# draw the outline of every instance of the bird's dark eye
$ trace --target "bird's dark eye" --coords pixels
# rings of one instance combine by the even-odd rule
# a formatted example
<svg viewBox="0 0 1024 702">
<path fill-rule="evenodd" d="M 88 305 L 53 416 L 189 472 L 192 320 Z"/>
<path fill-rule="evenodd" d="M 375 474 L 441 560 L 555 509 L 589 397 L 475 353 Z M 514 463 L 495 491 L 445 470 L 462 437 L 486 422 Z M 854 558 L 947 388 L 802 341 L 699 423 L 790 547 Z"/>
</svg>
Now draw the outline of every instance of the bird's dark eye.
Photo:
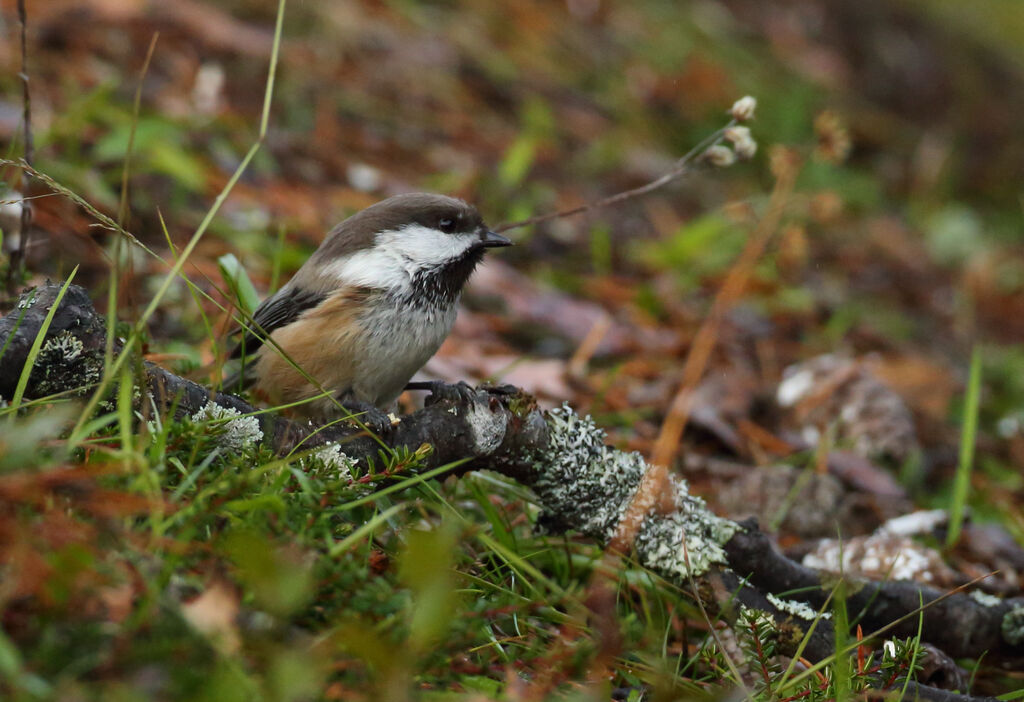
<svg viewBox="0 0 1024 702">
<path fill-rule="evenodd" d="M 456 224 L 455 220 L 450 218 L 441 218 L 438 223 L 438 228 L 442 231 L 448 233 L 454 232 Z"/>
</svg>

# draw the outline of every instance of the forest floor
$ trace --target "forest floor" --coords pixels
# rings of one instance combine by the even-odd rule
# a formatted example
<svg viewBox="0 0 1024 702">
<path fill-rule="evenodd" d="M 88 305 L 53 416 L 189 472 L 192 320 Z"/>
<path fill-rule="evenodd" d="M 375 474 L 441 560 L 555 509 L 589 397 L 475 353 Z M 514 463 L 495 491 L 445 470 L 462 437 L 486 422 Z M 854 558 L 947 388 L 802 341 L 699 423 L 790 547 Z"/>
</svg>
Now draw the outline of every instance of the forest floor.
<svg viewBox="0 0 1024 702">
<path fill-rule="evenodd" d="M 1024 575 L 1024 22 L 1013 0 L 988 0 L 963 7 L 942 0 L 661 2 L 384 2 L 290 3 L 285 12 L 265 138 L 257 139 L 275 41 L 276 3 L 235 0 L 51 0 L 26 4 L 34 168 L 49 180 L 25 178 L 20 28 L 12 2 L 0 10 L 0 218 L 6 265 L 17 246 L 19 192 L 33 198 L 24 278 L 11 283 L 5 314 L 23 287 L 74 275 L 101 312 L 116 308 L 117 335 L 136 341 L 143 358 L 211 386 L 219 384 L 237 292 L 225 277 L 235 257 L 261 298 L 282 286 L 338 221 L 388 195 L 413 190 L 444 192 L 474 202 L 492 226 L 593 201 L 656 179 L 727 118 L 735 99 L 755 95 L 757 156 L 724 168 L 697 170 L 642 198 L 508 232 L 518 245 L 489 256 L 468 286 L 454 330 L 423 377 L 516 384 L 549 409 L 566 403 L 607 432 L 609 443 L 670 465 L 717 514 L 736 520 L 754 515 L 787 557 L 880 580 L 904 578 L 1001 597 L 1020 596 Z M 764 651 L 718 651 L 707 634 L 715 626 L 685 593 L 624 559 L 611 603 L 594 597 L 602 550 L 583 537 L 540 534 L 533 495 L 513 481 L 482 472 L 436 483 L 389 473 L 386 495 L 359 498 L 330 466 L 228 448 L 202 421 L 134 422 L 130 397 L 115 397 L 86 417 L 80 399 L 34 400 L 0 419 L 0 694 L 12 699 L 401 699 L 606 700 L 611 693 L 669 699 L 716 695 L 740 685 L 757 699 L 828 699 L 851 669 L 840 663 L 825 686 L 772 690 L 767 666 L 753 675 L 725 659 L 769 665 Z M 957 660 L 971 694 L 1022 697 L 1024 675 L 988 660 Z M 912 538 L 878 530 L 888 519 L 938 509 Z M 690 401 L 684 434 L 672 406 L 682 391 Z M 255 144 L 260 145 L 236 183 L 230 180 Z M 96 216 L 118 221 L 134 242 Z M 863 646 L 881 656 L 882 636 Z M 179 277 L 166 277 L 184 251 Z"/>
</svg>

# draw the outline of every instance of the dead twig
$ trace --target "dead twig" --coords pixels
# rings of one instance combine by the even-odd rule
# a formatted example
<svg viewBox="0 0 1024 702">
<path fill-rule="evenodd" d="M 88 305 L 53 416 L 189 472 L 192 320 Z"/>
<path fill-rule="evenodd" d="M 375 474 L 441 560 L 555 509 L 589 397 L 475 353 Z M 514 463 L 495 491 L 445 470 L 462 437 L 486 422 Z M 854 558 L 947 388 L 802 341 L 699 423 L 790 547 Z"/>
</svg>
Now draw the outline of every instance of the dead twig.
<svg viewBox="0 0 1024 702">
<path fill-rule="evenodd" d="M 548 221 L 563 218 L 620 203 L 651 192 L 693 171 L 704 162 L 699 159 L 711 148 L 717 145 L 725 138 L 727 130 L 737 124 L 735 117 L 726 125 L 713 133 L 700 142 L 676 162 L 673 169 L 652 181 L 641 186 L 614 194 L 592 203 L 587 203 L 558 211 L 530 217 L 522 220 L 500 224 L 494 229 L 498 232 L 534 225 Z"/>
<path fill-rule="evenodd" d="M 17 10 L 20 24 L 21 66 L 19 77 L 22 83 L 23 97 L 24 160 L 30 167 L 34 161 L 34 139 L 31 127 L 31 102 L 27 61 L 27 14 L 24 0 L 17 0 Z M 11 254 L 7 283 L 8 293 L 13 295 L 20 284 L 24 269 L 26 252 L 30 236 L 30 227 L 32 220 L 32 205 L 26 200 L 22 200 L 20 234 L 17 247 Z M 25 172 L 22 190 L 23 194 L 28 194 L 31 177 L 31 172 Z"/>
<path fill-rule="evenodd" d="M 652 453 L 652 464 L 669 467 L 675 456 L 692 408 L 693 392 L 701 378 L 717 341 L 722 320 L 743 293 L 754 267 L 772 235 L 777 229 L 800 168 L 800 159 L 795 151 L 779 147 L 771 158 L 776 182 L 766 212 L 758 224 L 715 298 L 710 312 L 698 331 L 685 361 L 681 384 L 670 406 Z"/>
</svg>

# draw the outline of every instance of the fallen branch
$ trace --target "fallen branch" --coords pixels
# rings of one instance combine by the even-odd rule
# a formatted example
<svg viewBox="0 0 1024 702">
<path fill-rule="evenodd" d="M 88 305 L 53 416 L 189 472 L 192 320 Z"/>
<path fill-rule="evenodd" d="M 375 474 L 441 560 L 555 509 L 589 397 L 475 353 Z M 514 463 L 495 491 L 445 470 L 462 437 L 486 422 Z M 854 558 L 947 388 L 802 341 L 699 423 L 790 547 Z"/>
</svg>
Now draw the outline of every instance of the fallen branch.
<svg viewBox="0 0 1024 702">
<path fill-rule="evenodd" d="M 401 419 L 380 441 L 392 449 L 416 450 L 426 443 L 431 447 L 422 468 L 431 469 L 458 462 L 453 474 L 486 468 L 511 477 L 533 489 L 543 510 L 541 525 L 552 531 L 574 530 L 608 546 L 620 531 L 622 519 L 648 474 L 648 464 L 639 454 L 622 452 L 605 445 L 603 432 L 588 418 L 578 416 L 568 408 L 542 413 L 526 394 L 498 395 L 479 389 L 469 399 L 435 403 Z M 798 641 L 816 624 L 803 654 L 817 661 L 833 654 L 830 621 L 816 618 L 832 591 L 827 578 L 778 554 L 754 522 L 740 524 L 714 515 L 700 498 L 689 494 L 684 480 L 669 474 L 659 497 L 646 507 L 631 542 L 638 563 L 694 593 L 708 609 L 730 621 L 741 606 L 767 612 Z M 847 582 L 847 606 L 851 619 L 870 632 L 884 629 L 886 638 L 916 636 L 920 604 L 924 640 L 952 657 L 986 657 L 987 663 L 1024 664 L 1024 597 L 987 604 L 963 593 L 948 594 L 907 582 Z M 215 392 L 150 363 L 144 366 L 151 404 L 159 410 L 193 415 L 211 402 L 258 417 L 265 435 L 279 454 L 338 441 L 346 455 L 364 465 L 378 456 L 382 443 L 356 428 L 342 423 L 323 428 L 299 423 L 253 407 L 236 396 Z M 54 317 L 27 386 L 26 399 L 41 398 L 59 393 L 86 394 L 102 374 L 105 325 L 82 288 L 71 285 Z M 48 284 L 28 293 L 0 322 L 0 393 L 9 397 L 21 373 L 29 349 L 61 286 Z M 952 699 L 947 693 L 918 685 L 918 696 L 927 699 Z"/>
</svg>

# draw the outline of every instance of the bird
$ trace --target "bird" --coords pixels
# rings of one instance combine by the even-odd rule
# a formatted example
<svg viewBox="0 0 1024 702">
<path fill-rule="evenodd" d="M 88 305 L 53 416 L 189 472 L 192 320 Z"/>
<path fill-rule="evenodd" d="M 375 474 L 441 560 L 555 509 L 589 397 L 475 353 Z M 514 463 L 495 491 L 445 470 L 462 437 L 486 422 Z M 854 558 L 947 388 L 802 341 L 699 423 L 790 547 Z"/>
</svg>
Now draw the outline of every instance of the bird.
<svg viewBox="0 0 1024 702">
<path fill-rule="evenodd" d="M 238 340 L 228 357 L 242 359 L 242 369 L 224 382 L 225 389 L 251 388 L 257 397 L 275 406 L 289 405 L 292 414 L 311 420 L 325 421 L 340 414 L 341 409 L 361 415 L 379 432 L 390 426 L 385 411 L 407 387 L 442 393 L 446 384 L 438 382 L 409 384 L 411 377 L 433 356 L 452 329 L 463 287 L 489 248 L 510 246 L 513 242 L 488 228 L 476 208 L 459 198 L 427 193 L 409 193 L 389 197 L 345 219 L 329 232 L 320 246 L 281 289 L 261 303 L 244 329 L 235 331 Z"/>
</svg>

